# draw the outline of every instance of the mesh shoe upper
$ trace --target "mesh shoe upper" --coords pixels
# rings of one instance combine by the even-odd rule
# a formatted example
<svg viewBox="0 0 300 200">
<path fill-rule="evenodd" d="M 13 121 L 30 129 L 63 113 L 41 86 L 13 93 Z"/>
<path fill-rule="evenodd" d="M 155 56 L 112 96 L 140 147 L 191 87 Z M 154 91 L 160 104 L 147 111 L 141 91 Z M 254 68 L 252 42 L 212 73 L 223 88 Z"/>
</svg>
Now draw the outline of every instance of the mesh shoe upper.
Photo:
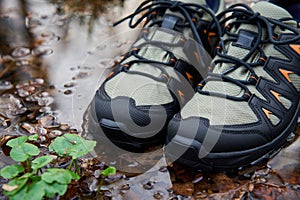
<svg viewBox="0 0 300 200">
<path fill-rule="evenodd" d="M 214 13 L 206 4 L 205 0 L 185 0 L 181 2 L 165 0 L 149 0 L 141 3 L 133 14 L 116 23 L 117 24 L 129 19 L 129 27 L 134 28 L 144 21 L 144 26 L 141 30 L 138 38 L 131 48 L 116 65 L 98 90 L 91 104 L 91 111 L 107 137 L 118 146 L 127 149 L 143 149 L 147 146 L 164 143 L 167 124 L 174 114 L 178 112 L 181 105 L 185 104 L 193 95 L 197 84 L 207 72 L 207 63 L 212 62 L 209 53 L 216 39 L 222 34 L 222 30 Z M 216 1 L 220 9 L 224 5 L 224 1 Z M 96 135 L 100 133 L 91 133 Z"/>
<path fill-rule="evenodd" d="M 226 109 L 226 117 L 223 119 L 212 120 L 214 125 L 221 124 L 235 125 L 233 124 L 255 123 L 259 120 L 259 116 L 252 110 L 247 101 L 238 102 L 230 99 L 223 99 L 224 102 L 220 105 L 215 104 L 213 99 L 218 97 L 197 93 L 195 96 L 181 112 L 182 118 L 187 118 L 193 116 L 200 116 L 204 118 L 211 119 L 213 114 L 211 108 L 215 107 L 218 110 Z M 288 62 L 290 61 L 289 54 L 285 54 L 275 45 L 269 42 L 261 42 L 258 49 L 250 56 L 247 56 L 252 49 L 239 46 L 236 41 L 230 41 L 226 46 L 227 55 L 237 59 L 244 60 L 248 63 L 256 63 L 263 59 L 259 51 L 260 48 L 263 52 L 263 57 L 269 58 L 273 57 Z M 210 81 L 203 87 L 203 90 L 219 93 L 236 97 L 241 97 L 245 94 L 245 90 L 238 85 L 230 82 Z M 224 62 L 216 64 L 213 72 L 219 74 L 226 73 L 226 75 L 234 79 L 245 81 L 249 80 L 253 74 L 243 66 L 234 69 L 235 65 L 231 63 Z M 291 18 L 290 14 L 286 11 L 272 4 L 265 2 L 258 3 L 252 8 L 254 12 L 257 12 L 264 16 L 277 20 L 287 18 Z M 254 23 L 246 23 L 235 27 L 231 27 L 230 32 L 232 34 L 237 34 L 243 30 L 252 33 L 256 37 L 258 34 L 258 26 Z M 264 65 L 252 67 L 258 78 L 276 83 L 277 81 L 271 73 L 265 70 Z M 247 87 L 251 93 L 255 95 L 259 98 L 266 101 L 268 97 L 261 91 L 259 91 L 256 84 L 248 84 Z M 297 74 L 291 74 L 292 84 L 299 90 L 300 78 Z M 280 101 L 285 108 L 289 109 L 292 101 L 283 96 L 280 96 Z M 291 30 L 282 30 L 277 27 L 274 31 L 276 35 L 289 34 Z M 265 27 L 263 27 L 261 31 L 261 39 L 266 41 L 269 36 Z M 286 21 L 286 24 L 296 28 L 297 26 L 296 21 Z M 273 115 L 270 115 L 271 119 L 274 123 L 278 122 L 279 118 Z M 218 56 L 213 60 L 218 61 L 222 59 L 222 57 Z M 226 33 L 224 37 L 225 40 L 231 37 Z M 245 56 L 250 58 L 245 60 Z M 232 69 L 232 72 L 226 72 Z M 237 36 L 236 40 L 240 39 Z"/>
<path fill-rule="evenodd" d="M 179 42 L 188 38 L 195 38 L 187 19 L 178 8 L 172 10 L 167 5 L 161 10 L 157 10 L 153 11 L 153 14 L 147 17 L 148 22 L 142 31 L 140 37 L 135 43 L 132 48 L 139 48 L 138 56 L 129 56 L 120 63 L 120 65 L 133 62 L 141 57 L 147 60 L 152 60 L 164 63 L 168 63 L 171 58 L 170 54 L 167 52 L 172 52 L 173 56 L 189 64 L 192 64 L 184 51 L 184 45 Z M 166 83 L 156 80 L 159 78 L 166 75 L 180 81 L 180 78 L 174 70 L 174 66 L 171 66 L 160 64 L 161 68 L 152 63 L 136 62 L 130 66 L 129 70 L 125 72 L 116 73 L 114 77 L 106 81 L 103 88 L 107 94 L 111 99 L 121 96 L 129 97 L 135 100 L 137 106 L 154 105 L 163 105 L 175 101 Z M 194 4 L 206 6 L 206 1 L 185 0 L 181 3 L 186 12 L 188 12 L 189 17 L 195 21 L 210 22 L 213 18 L 205 12 L 200 15 L 196 12 L 190 11 L 200 9 L 193 6 Z M 161 43 L 164 43 L 164 48 L 159 47 L 149 43 L 149 41 Z M 182 25 L 175 24 L 171 29 L 170 27 L 173 22 L 165 23 L 172 20 L 172 17 L 178 18 L 174 22 Z M 189 73 L 194 79 L 195 83 L 200 77 L 196 78 L 196 75 Z M 220 1 L 220 8 L 224 5 L 223 1 Z M 160 23 L 150 23 L 153 21 L 163 21 Z M 209 55 L 204 55 L 204 57 L 209 58 Z M 152 1 L 155 3 L 163 1 Z M 203 51 L 202 50 L 203 54 L 208 54 Z M 208 58 L 205 62 L 209 62 Z M 201 73 L 205 73 L 202 69 Z"/>
<path fill-rule="evenodd" d="M 223 39 L 224 43 L 217 47 L 217 55 L 214 59 L 207 78 L 199 84 L 198 92 L 194 96 L 174 119 L 170 122 L 168 140 L 170 141 L 176 134 L 186 138 L 194 138 L 201 143 L 206 139 L 211 147 L 214 146 L 211 152 L 230 152 L 246 150 L 269 144 L 268 148 L 275 148 L 275 143 L 285 140 L 293 129 L 298 117 L 299 107 L 300 72 L 298 67 L 300 63 L 300 33 L 299 24 L 286 10 L 267 2 L 259 2 L 251 8 L 247 6 L 233 6 L 219 16 L 221 18 L 227 13 L 233 13 L 222 21 L 228 23 L 225 29 Z M 193 118 L 199 121 L 197 134 L 185 130 L 177 133 L 180 122 L 185 123 Z M 208 139 L 215 136 L 218 138 L 213 145 Z"/>
</svg>

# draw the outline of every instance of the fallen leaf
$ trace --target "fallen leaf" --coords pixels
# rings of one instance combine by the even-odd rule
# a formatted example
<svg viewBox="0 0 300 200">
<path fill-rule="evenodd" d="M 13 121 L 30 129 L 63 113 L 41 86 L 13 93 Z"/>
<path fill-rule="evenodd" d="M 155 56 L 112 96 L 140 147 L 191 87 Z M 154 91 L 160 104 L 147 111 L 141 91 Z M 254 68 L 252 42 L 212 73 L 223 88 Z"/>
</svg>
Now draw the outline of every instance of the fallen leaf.
<svg viewBox="0 0 300 200">
<path fill-rule="evenodd" d="M 4 184 L 2 187 L 3 190 L 10 192 L 18 188 L 18 186 L 17 185 L 11 186 L 7 184 Z"/>
</svg>

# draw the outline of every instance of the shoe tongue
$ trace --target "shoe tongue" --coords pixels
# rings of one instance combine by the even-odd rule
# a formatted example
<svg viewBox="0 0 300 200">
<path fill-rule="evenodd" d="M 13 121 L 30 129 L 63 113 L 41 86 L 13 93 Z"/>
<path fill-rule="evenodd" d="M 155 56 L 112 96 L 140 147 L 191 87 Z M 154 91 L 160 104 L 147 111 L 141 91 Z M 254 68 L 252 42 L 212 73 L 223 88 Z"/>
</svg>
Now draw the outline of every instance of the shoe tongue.
<svg viewBox="0 0 300 200">
<path fill-rule="evenodd" d="M 268 2 L 263 1 L 255 4 L 252 8 L 255 14 L 257 11 L 262 16 L 275 19 L 288 18 L 292 17 L 287 11 L 280 7 L 275 5 Z M 222 91 L 219 91 L 219 84 L 216 82 L 208 82 L 208 89 L 218 92 L 222 92 L 222 93 L 226 92 L 226 94 L 233 96 L 241 96 L 245 93 L 240 87 L 234 84 L 229 82 L 223 83 L 226 85 L 225 90 L 227 91 L 223 91 L 224 89 L 222 86 Z M 226 47 L 227 53 L 229 55 L 241 59 L 245 57 L 249 52 L 250 50 L 237 46 L 232 43 L 228 43 Z M 234 79 L 243 80 L 247 80 L 250 75 L 248 70 L 244 67 L 239 67 L 239 68 L 228 74 L 227 75 Z M 256 25 L 246 24 L 241 24 L 238 29 L 233 32 L 236 34 L 238 34 L 240 30 L 250 31 L 254 33 L 258 33 L 258 29 Z M 228 70 L 232 68 L 233 64 L 220 64 L 215 67 L 214 72 L 219 74 Z M 257 54 L 253 54 L 247 62 L 255 62 L 259 59 Z M 265 28 L 262 31 L 262 38 L 264 39 L 267 35 Z"/>
<path fill-rule="evenodd" d="M 159 42 L 164 42 L 172 44 L 173 43 L 177 43 L 178 37 L 178 36 L 182 35 L 182 37 L 188 38 L 192 38 L 193 36 L 191 31 L 189 27 L 188 28 L 184 28 L 182 33 L 176 33 L 171 31 L 170 33 L 167 32 L 162 29 L 165 29 L 169 29 L 164 27 L 161 29 L 157 28 L 159 29 L 152 28 L 154 29 L 149 28 L 149 34 L 147 34 L 152 36 L 148 38 L 147 39 Z M 147 59 L 160 61 L 163 62 L 167 62 L 169 59 L 168 55 L 167 57 L 167 52 L 159 48 L 155 47 L 146 47 L 142 49 L 141 49 L 139 53 L 139 55 Z M 150 66 L 152 65 L 147 65 L 143 64 L 142 68 L 141 66 L 136 64 L 132 66 L 130 70 L 133 71 L 140 71 L 144 73 L 147 73 L 154 76 L 158 76 L 161 74 L 161 70 L 160 70 L 156 67 Z M 179 2 L 186 3 L 190 3 L 204 6 L 208 4 L 207 3 L 206 0 L 182 0 Z M 184 20 L 186 20 L 180 12 L 175 12 L 168 9 L 165 14 L 166 15 L 171 15 L 176 16 L 183 19 Z M 165 16 L 162 16 L 162 20 L 163 18 Z"/>
</svg>

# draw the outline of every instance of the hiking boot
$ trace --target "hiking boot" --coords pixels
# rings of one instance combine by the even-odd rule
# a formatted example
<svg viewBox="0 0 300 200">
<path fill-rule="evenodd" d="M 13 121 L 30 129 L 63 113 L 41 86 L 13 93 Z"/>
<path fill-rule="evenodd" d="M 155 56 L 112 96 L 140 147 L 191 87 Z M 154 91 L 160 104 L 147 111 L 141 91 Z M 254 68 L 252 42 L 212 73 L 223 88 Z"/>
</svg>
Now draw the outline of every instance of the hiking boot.
<svg viewBox="0 0 300 200">
<path fill-rule="evenodd" d="M 215 12 L 219 12 L 224 6 L 224 1 L 216 1 L 211 9 L 204 0 L 167 1 L 159 0 L 145 1 L 138 7 L 134 13 L 115 24 L 116 25 L 130 18 L 129 27 L 134 28 L 143 21 L 145 23 L 138 38 L 129 51 L 109 74 L 97 92 L 90 106 L 91 117 L 101 130 L 90 129 L 89 133 L 95 138 L 101 140 L 108 139 L 120 148 L 136 152 L 143 151 L 150 146 L 164 143 L 167 125 L 172 116 L 180 111 L 180 106 L 186 103 L 194 94 L 194 90 L 198 83 L 207 72 L 207 63 L 211 62 L 209 52 L 212 48 L 215 39 L 220 35 L 222 30 L 215 16 Z"/>
<path fill-rule="evenodd" d="M 167 142 L 165 147 L 166 153 L 172 160 L 176 160 L 184 165 L 203 170 L 229 171 L 263 163 L 274 156 L 292 137 L 298 118 L 300 110 L 299 106 L 300 94 L 300 32 L 299 23 L 284 9 L 268 2 L 262 2 L 256 4 L 251 8 L 240 4 L 234 5 L 219 15 L 220 22 L 228 24 L 224 30 L 223 43 L 217 48 L 217 52 L 207 77 L 200 83 L 194 96 L 170 122 L 168 128 Z"/>
</svg>

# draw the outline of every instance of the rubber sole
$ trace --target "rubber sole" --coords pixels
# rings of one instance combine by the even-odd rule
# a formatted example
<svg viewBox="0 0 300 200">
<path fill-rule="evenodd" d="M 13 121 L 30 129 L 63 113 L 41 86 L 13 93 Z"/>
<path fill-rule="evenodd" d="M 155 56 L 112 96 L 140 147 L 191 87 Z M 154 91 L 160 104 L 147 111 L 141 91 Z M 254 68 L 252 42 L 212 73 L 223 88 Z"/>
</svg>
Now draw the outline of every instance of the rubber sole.
<svg viewBox="0 0 300 200">
<path fill-rule="evenodd" d="M 297 123 L 299 114 L 297 113 L 287 128 L 279 136 L 269 143 L 255 148 L 241 151 L 218 153 L 208 153 L 205 157 L 200 159 L 198 156 L 201 145 L 201 143 L 193 139 L 184 138 L 184 137 L 176 135 L 168 145 L 173 145 L 169 148 L 166 148 L 166 157 L 173 161 L 194 169 L 205 171 L 224 172 L 228 172 L 239 171 L 256 166 L 265 164 L 276 155 L 285 147 L 292 142 L 295 136 L 293 132 L 295 130 Z M 182 155 L 178 155 L 178 150 L 180 153 L 180 149 L 185 152 Z"/>
<path fill-rule="evenodd" d="M 101 119 L 99 123 L 95 113 L 94 107 L 92 106 L 93 102 L 87 109 L 85 113 L 85 117 L 87 122 L 87 127 L 82 129 L 86 130 L 87 136 L 91 137 L 95 140 L 100 143 L 106 143 L 110 142 L 122 149 L 128 151 L 132 152 L 139 153 L 143 152 L 154 146 L 163 145 L 165 141 L 166 133 L 166 126 L 158 133 L 155 136 L 143 138 L 134 137 L 123 132 L 119 127 L 121 123 L 106 119 Z M 126 126 L 123 123 L 122 126 Z"/>
</svg>

